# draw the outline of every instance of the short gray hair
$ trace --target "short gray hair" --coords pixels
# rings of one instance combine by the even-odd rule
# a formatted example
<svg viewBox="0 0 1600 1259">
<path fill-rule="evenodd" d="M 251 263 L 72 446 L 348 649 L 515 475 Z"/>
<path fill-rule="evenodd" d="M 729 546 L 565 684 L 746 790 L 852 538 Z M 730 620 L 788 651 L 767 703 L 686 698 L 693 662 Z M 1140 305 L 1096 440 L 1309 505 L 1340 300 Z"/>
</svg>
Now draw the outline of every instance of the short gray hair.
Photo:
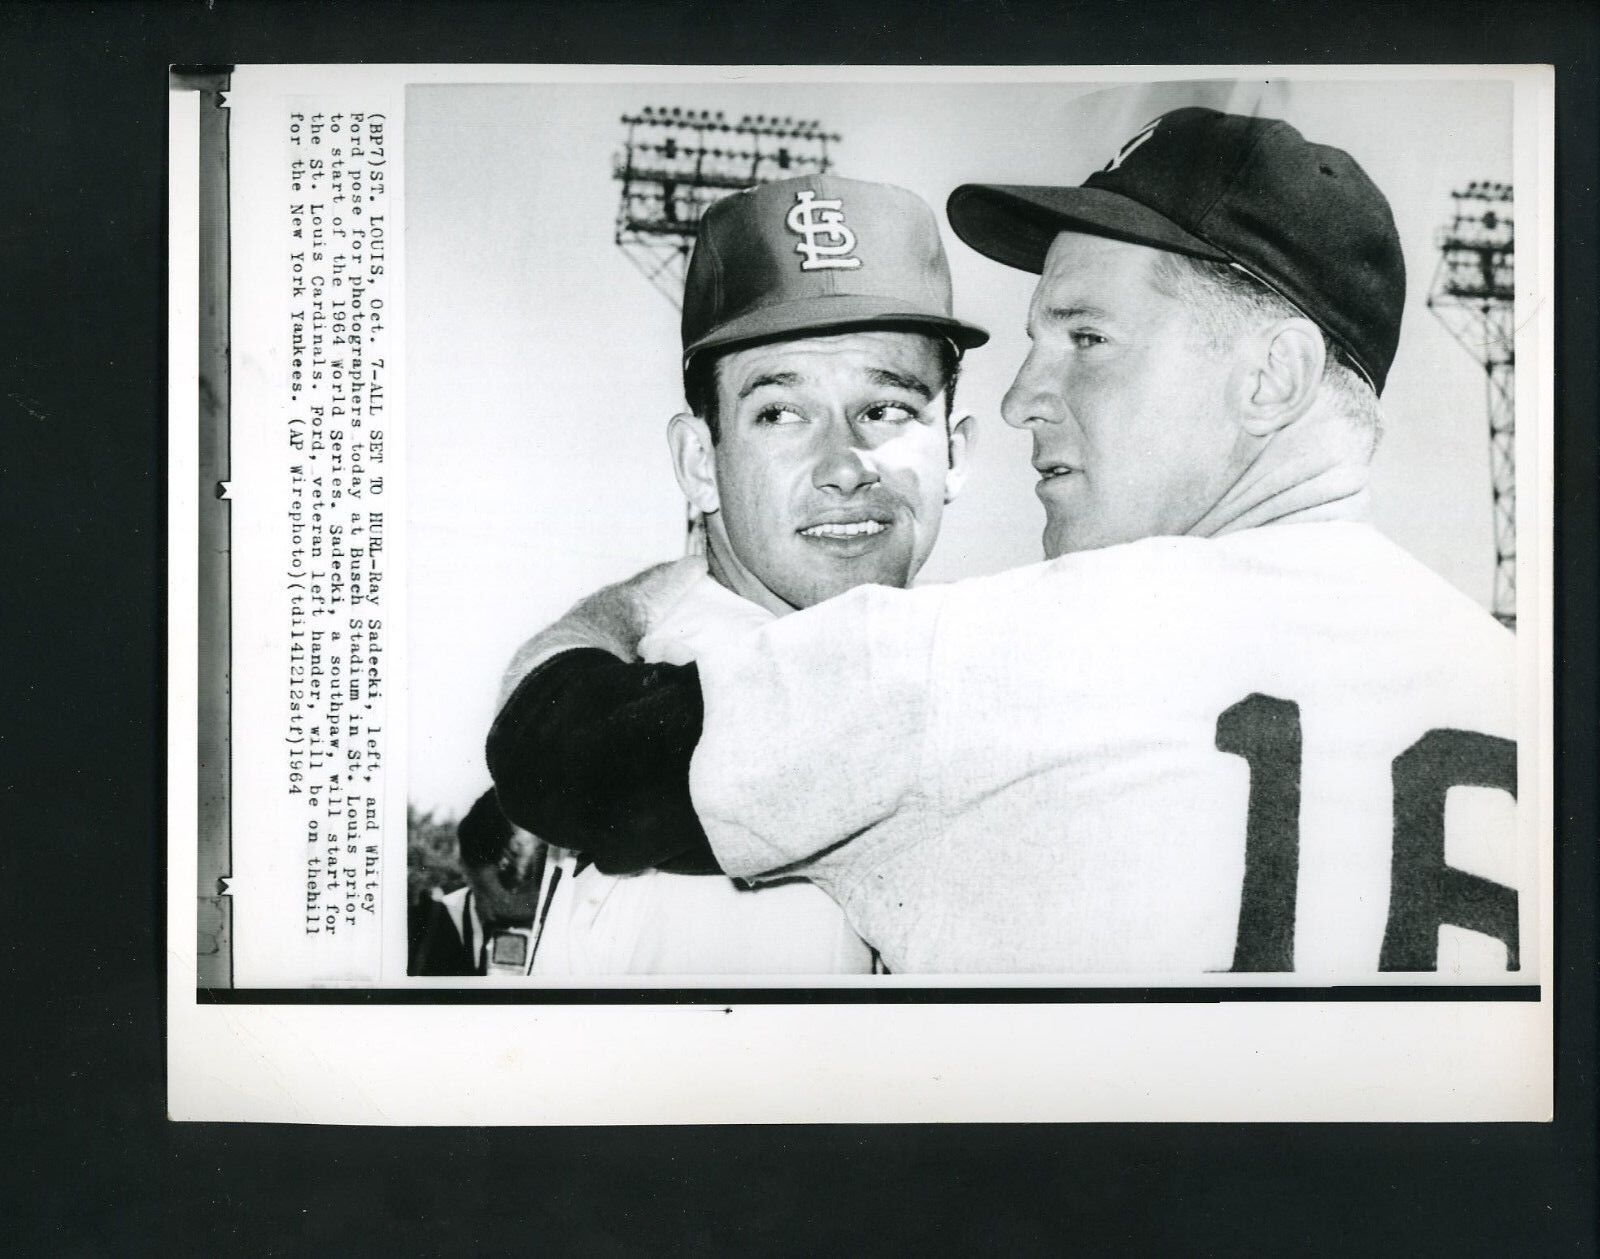
<svg viewBox="0 0 1600 1259">
<path fill-rule="evenodd" d="M 1221 352 L 1231 347 L 1238 336 L 1266 322 L 1291 317 L 1307 318 L 1296 306 L 1242 270 L 1227 263 L 1208 261 L 1163 250 L 1157 257 L 1151 280 L 1159 292 L 1185 303 L 1205 347 Z M 1322 385 L 1335 410 L 1368 440 L 1368 453 L 1375 449 L 1382 432 L 1383 416 L 1381 405 L 1370 384 L 1342 350 L 1324 333 L 1327 353 Z"/>
</svg>

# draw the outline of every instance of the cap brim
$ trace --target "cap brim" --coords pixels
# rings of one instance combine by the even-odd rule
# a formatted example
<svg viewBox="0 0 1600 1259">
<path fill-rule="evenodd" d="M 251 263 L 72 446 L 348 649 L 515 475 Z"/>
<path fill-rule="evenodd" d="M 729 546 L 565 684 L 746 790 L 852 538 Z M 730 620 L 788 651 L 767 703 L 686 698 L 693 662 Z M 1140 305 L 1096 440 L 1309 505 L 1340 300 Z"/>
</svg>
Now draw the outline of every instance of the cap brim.
<svg viewBox="0 0 1600 1259">
<path fill-rule="evenodd" d="M 1217 261 L 1230 261 L 1229 256 L 1142 203 L 1120 193 L 1084 187 L 1016 186 L 965 184 L 952 191 L 947 203 L 947 215 L 953 231 L 969 246 L 1000 264 L 1041 274 L 1050 245 L 1061 231 L 1082 232 Z"/>
<path fill-rule="evenodd" d="M 949 338 L 961 351 L 977 347 L 989 341 L 989 332 L 973 324 L 911 308 L 892 299 L 873 296 L 842 294 L 762 307 L 728 322 L 684 348 L 683 360 L 685 365 L 696 355 L 710 349 L 719 349 L 803 333 L 820 335 L 852 328 L 893 327 L 927 331 Z"/>
</svg>

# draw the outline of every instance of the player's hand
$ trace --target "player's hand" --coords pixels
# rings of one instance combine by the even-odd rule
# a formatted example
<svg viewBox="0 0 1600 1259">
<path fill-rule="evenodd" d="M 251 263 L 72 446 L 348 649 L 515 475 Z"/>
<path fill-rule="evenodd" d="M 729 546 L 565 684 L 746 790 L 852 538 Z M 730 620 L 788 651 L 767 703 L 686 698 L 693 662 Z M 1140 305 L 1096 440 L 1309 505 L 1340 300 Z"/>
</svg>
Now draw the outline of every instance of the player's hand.
<svg viewBox="0 0 1600 1259">
<path fill-rule="evenodd" d="M 704 572 L 704 561 L 695 556 L 652 567 L 622 582 L 604 587 L 577 603 L 562 618 L 523 645 L 516 654 L 502 682 L 501 699 L 503 703 L 523 678 L 546 659 L 565 651 L 580 648 L 598 648 L 628 662 L 638 659 L 638 644 L 665 611 L 688 591 Z"/>
<path fill-rule="evenodd" d="M 591 640 L 584 645 L 600 647 L 625 660 L 637 659 L 639 643 L 666 610 L 686 593 L 704 571 L 704 564 L 697 556 L 653 566 L 620 583 L 605 587 L 584 599 L 566 614 L 558 624 L 568 631 L 588 635 Z"/>
</svg>

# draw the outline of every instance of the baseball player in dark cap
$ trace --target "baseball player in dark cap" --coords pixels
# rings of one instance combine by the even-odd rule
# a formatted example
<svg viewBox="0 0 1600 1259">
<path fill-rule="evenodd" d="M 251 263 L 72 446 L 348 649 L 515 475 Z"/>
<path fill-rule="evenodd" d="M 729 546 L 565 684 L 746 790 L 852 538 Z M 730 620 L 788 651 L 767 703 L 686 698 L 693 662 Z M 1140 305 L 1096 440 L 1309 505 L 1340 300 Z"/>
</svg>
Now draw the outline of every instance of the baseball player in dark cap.
<svg viewBox="0 0 1600 1259">
<path fill-rule="evenodd" d="M 682 664 L 773 619 L 866 583 L 906 587 L 922 566 L 936 539 L 944 506 L 961 488 L 972 418 L 950 414 L 961 353 L 987 340 L 986 332 L 953 316 L 948 265 L 933 211 L 913 193 L 887 185 L 812 174 L 760 186 L 718 201 L 701 218 L 684 293 L 682 336 L 686 410 L 668 425 L 669 444 L 679 485 L 706 522 L 706 553 L 672 566 L 670 598 L 659 600 L 641 629 L 643 660 Z M 755 891 L 734 884 L 709 863 L 617 875 L 604 852 L 598 864 L 564 857 L 534 963 L 534 974 L 672 973 L 675 974 L 869 972 L 873 958 L 828 896 L 803 880 Z M 567 778 L 564 789 L 583 792 L 582 780 Z"/>
<path fill-rule="evenodd" d="M 1393 970 L 1475 974 L 1518 969 L 1529 935 L 1537 856 L 1515 820 L 1517 752 L 1513 637 L 1492 618 L 1367 523 L 1368 464 L 1379 433 L 1379 396 L 1399 344 L 1405 268 L 1388 203 L 1353 159 L 1276 120 L 1185 108 L 1156 119 L 1079 187 L 961 186 L 949 198 L 950 224 L 979 253 L 1040 275 L 1027 315 L 1031 347 L 1002 406 L 1007 422 L 1030 433 L 1045 515 L 1045 563 L 934 589 L 855 591 L 701 658 L 696 669 L 641 674 L 613 661 L 604 686 L 651 710 L 658 735 L 611 751 L 649 765 L 652 827 L 617 846 L 656 861 L 709 849 L 726 872 L 751 880 L 802 874 L 828 890 L 896 972 L 1292 972 L 1346 981 Z M 586 691 L 570 652 L 524 682 L 502 712 L 490 755 L 503 776 L 545 735 L 580 724 L 562 705 Z M 649 599 L 650 576 L 567 627 L 626 643 L 626 601 Z M 594 838 L 618 823 L 593 809 L 578 828 Z M 536 820 L 543 801 L 517 801 Z"/>
</svg>

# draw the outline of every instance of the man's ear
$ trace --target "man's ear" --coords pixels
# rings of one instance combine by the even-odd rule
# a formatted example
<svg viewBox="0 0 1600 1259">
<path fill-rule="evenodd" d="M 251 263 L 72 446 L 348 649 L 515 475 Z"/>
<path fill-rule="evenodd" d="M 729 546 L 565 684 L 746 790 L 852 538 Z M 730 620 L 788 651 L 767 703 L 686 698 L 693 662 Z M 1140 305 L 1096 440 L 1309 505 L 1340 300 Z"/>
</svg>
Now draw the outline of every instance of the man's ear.
<svg viewBox="0 0 1600 1259">
<path fill-rule="evenodd" d="M 714 447 L 709 427 L 702 418 L 689 413 L 679 413 L 669 423 L 667 435 L 675 474 L 681 489 L 689 503 L 704 515 L 719 510 L 720 500 L 716 479 Z"/>
<path fill-rule="evenodd" d="M 1276 321 L 1247 341 L 1245 370 L 1237 376 L 1237 404 L 1242 426 L 1253 436 L 1265 438 L 1294 421 L 1309 410 L 1320 389 L 1328 352 L 1321 332 L 1314 323 L 1298 316 Z"/>
<path fill-rule="evenodd" d="M 964 487 L 977 437 L 977 419 L 970 413 L 963 413 L 957 417 L 953 417 L 948 427 L 948 467 L 943 501 L 947 504 L 953 501 Z"/>
</svg>

